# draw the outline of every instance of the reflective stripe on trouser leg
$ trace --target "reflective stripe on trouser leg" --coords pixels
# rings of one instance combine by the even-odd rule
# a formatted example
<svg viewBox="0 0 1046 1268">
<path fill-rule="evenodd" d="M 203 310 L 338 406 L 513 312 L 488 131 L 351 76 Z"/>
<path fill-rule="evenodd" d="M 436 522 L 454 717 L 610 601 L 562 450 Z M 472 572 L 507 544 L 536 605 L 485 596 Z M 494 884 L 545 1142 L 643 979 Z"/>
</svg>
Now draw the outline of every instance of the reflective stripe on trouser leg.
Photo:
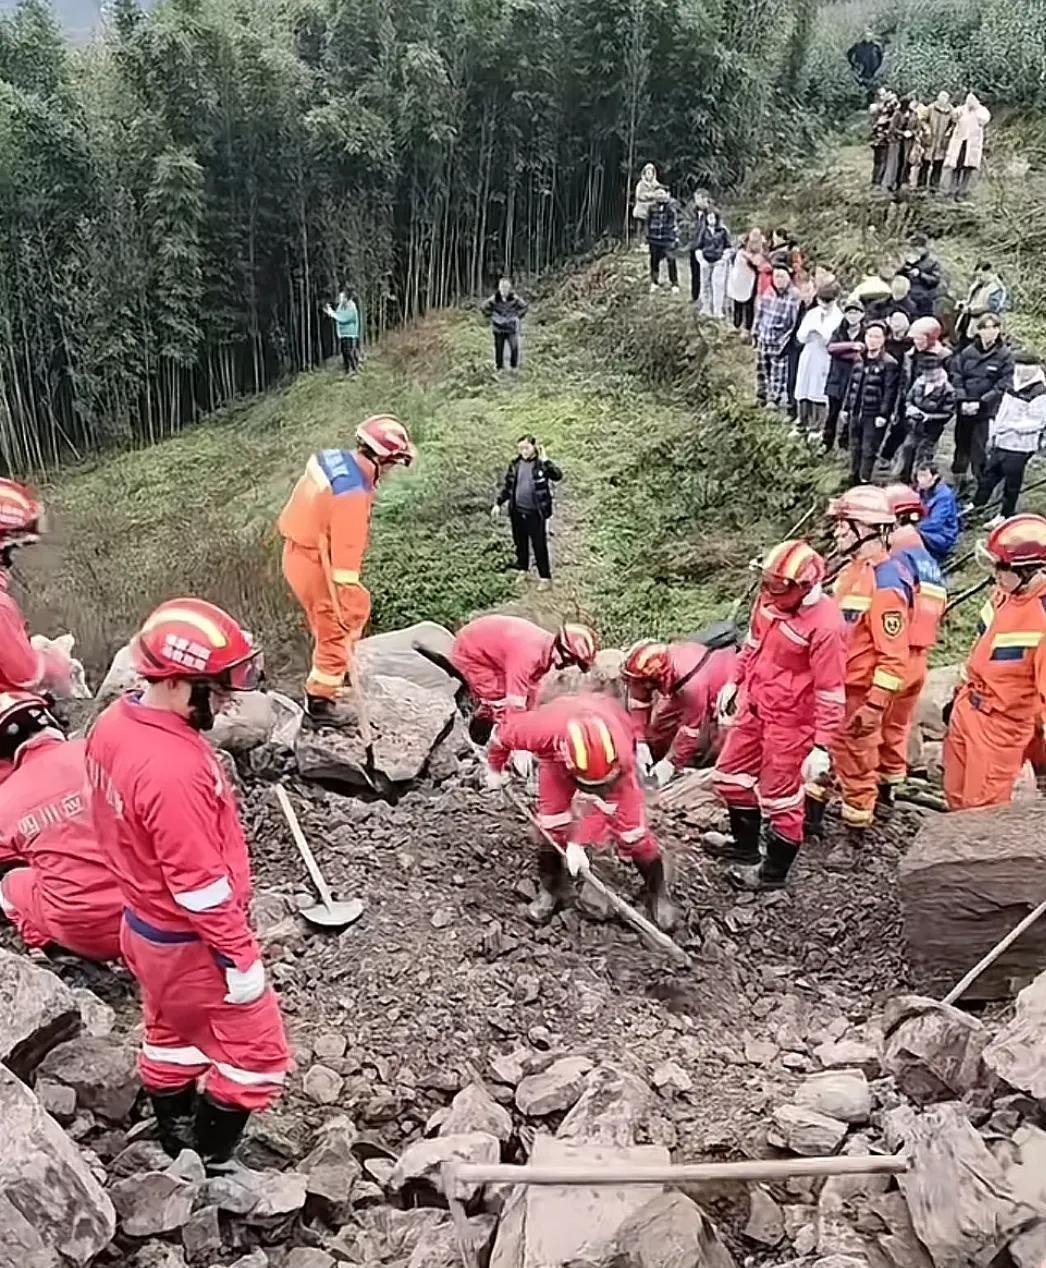
<svg viewBox="0 0 1046 1268">
<path fill-rule="evenodd" d="M 763 745 L 763 730 L 761 722 L 754 714 L 747 713 L 726 731 L 726 739 L 713 773 L 713 788 L 726 805 L 742 809 L 757 809 L 756 781 L 762 763 Z"/>
<path fill-rule="evenodd" d="M 802 843 L 804 830 L 805 797 L 801 772 L 803 762 L 813 743 L 813 720 L 794 715 L 766 723 L 758 788 L 760 808 L 772 831 L 783 840 L 797 847 Z"/>
<path fill-rule="evenodd" d="M 846 734 L 832 749 L 832 762 L 841 792 L 843 822 L 852 827 L 864 827 L 872 822 L 878 790 L 878 761 L 882 727 L 877 727 L 870 735 L 858 738 Z"/>
</svg>

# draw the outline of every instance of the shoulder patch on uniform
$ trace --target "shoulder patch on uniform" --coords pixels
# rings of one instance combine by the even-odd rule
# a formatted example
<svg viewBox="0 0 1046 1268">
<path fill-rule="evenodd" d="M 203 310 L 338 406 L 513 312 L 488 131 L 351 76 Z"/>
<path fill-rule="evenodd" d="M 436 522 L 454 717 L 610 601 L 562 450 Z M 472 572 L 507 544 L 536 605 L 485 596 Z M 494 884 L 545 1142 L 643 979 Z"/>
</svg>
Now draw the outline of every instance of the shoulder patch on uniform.
<svg viewBox="0 0 1046 1268">
<path fill-rule="evenodd" d="M 366 490 L 369 486 L 351 451 L 339 450 L 324 450 L 317 453 L 317 460 L 328 479 L 334 495 L 361 490 Z"/>
<path fill-rule="evenodd" d="M 903 619 L 901 614 L 895 611 L 889 611 L 882 614 L 882 623 L 883 629 L 888 637 L 893 638 L 900 634 L 903 628 Z"/>
</svg>

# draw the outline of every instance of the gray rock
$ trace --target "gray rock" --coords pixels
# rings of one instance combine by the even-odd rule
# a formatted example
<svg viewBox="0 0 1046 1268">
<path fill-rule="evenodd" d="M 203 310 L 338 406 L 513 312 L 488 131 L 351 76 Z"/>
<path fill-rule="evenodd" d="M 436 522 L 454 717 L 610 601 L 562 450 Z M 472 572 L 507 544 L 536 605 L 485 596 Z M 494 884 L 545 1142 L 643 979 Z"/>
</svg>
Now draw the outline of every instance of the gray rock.
<svg viewBox="0 0 1046 1268">
<path fill-rule="evenodd" d="M 498 1081 L 514 1088 L 528 1071 L 528 1061 L 532 1054 L 528 1048 L 518 1048 L 511 1053 L 496 1055 L 490 1058 L 489 1063 L 494 1076 Z"/>
<path fill-rule="evenodd" d="M 418 1141 L 408 1146 L 397 1162 L 389 1178 L 389 1187 L 392 1192 L 399 1192 L 409 1185 L 423 1184 L 439 1193 L 444 1193 L 441 1169 L 445 1162 L 456 1160 L 473 1163 L 496 1164 L 500 1159 L 500 1142 L 493 1136 L 481 1131 L 453 1136 L 443 1136 Z M 468 1203 L 482 1186 L 471 1184 L 462 1186 L 462 1200 Z"/>
<path fill-rule="evenodd" d="M 579 1100 L 585 1085 L 585 1077 L 592 1068 L 593 1063 L 587 1057 L 566 1057 L 554 1062 L 544 1073 L 526 1076 L 517 1086 L 515 1100 L 518 1109 L 527 1116 L 538 1117 L 569 1109 Z"/>
<path fill-rule="evenodd" d="M 357 644 L 356 655 L 362 679 L 366 682 L 374 674 L 402 678 L 422 687 L 454 695 L 459 688 L 459 683 L 436 664 L 415 650 L 421 646 L 449 659 L 454 638 L 450 631 L 437 623 L 425 621 L 406 628 L 364 638 Z"/>
<path fill-rule="evenodd" d="M 185 1268 L 186 1263 L 184 1250 L 167 1242 L 151 1241 L 141 1246 L 129 1261 L 132 1268 Z"/>
<path fill-rule="evenodd" d="M 73 1089 L 56 1082 L 38 1077 L 35 1084 L 35 1093 L 42 1108 L 61 1123 L 70 1124 L 76 1116 L 76 1094 Z"/>
<path fill-rule="evenodd" d="M 39 1066 L 39 1075 L 75 1090 L 77 1105 L 114 1124 L 123 1123 L 128 1117 L 140 1089 L 135 1049 L 113 1037 L 96 1038 L 82 1035 L 53 1049 Z"/>
<path fill-rule="evenodd" d="M 279 721 L 288 724 L 287 712 L 293 718 L 296 712 L 299 727 L 303 711 L 286 697 L 282 697 L 283 704 L 278 704 L 274 694 L 260 691 L 234 693 L 228 707 L 215 717 L 214 724 L 207 737 L 214 744 L 230 753 L 243 754 L 268 742 Z"/>
<path fill-rule="evenodd" d="M 252 1224 L 279 1220 L 302 1209 L 305 1205 L 307 1193 L 307 1177 L 296 1172 L 264 1171 L 252 1173 L 255 1178 L 251 1183 L 258 1201 L 245 1218 L 247 1223 Z"/>
<path fill-rule="evenodd" d="M 116 1226 L 114 1208 L 74 1143 L 42 1109 L 30 1090 L 5 1068 L 0 1068 L 0 1268 L 25 1268 L 56 1264 L 60 1253 L 64 1264 L 84 1265 L 94 1258 L 113 1238 Z"/>
<path fill-rule="evenodd" d="M 462 1262 L 458 1237 L 453 1223 L 449 1218 L 427 1228 L 420 1237 L 407 1264 L 407 1268 L 459 1268 Z M 485 1262 L 495 1235 L 497 1220 L 494 1215 L 484 1214 L 467 1220 L 465 1226 L 465 1239 L 476 1263 Z"/>
<path fill-rule="evenodd" d="M 855 1070 L 841 1070 L 808 1075 L 795 1093 L 795 1103 L 850 1124 L 866 1123 L 870 1115 L 872 1102 L 871 1093 L 863 1071 Z"/>
<path fill-rule="evenodd" d="M 783 1214 L 781 1208 L 761 1186 L 753 1186 L 750 1190 L 749 1198 L 750 1202 L 749 1218 L 743 1233 L 748 1240 L 770 1247 L 776 1246 L 783 1240 L 785 1231 Z"/>
<path fill-rule="evenodd" d="M 136 1139 L 118 1154 L 110 1164 L 109 1171 L 111 1179 L 121 1179 L 141 1172 L 164 1171 L 170 1163 L 170 1158 L 157 1142 L 143 1139 Z"/>
<path fill-rule="evenodd" d="M 834 1155 L 845 1138 L 847 1127 L 844 1122 L 799 1105 L 787 1104 L 773 1111 L 773 1125 L 768 1138 L 777 1147 L 784 1148 L 802 1156 Z"/>
<path fill-rule="evenodd" d="M 825 1042 L 815 1048 L 813 1054 L 816 1059 L 825 1069 L 848 1068 L 860 1068 L 867 1078 L 873 1080 L 881 1076 L 881 1058 L 879 1050 L 869 1042 L 851 1039 L 842 1040 Z"/>
<path fill-rule="evenodd" d="M 316 1134 L 311 1152 L 298 1164 L 298 1170 L 307 1175 L 319 1167 L 346 1166 L 355 1162 L 353 1147 L 359 1138 L 359 1134 L 352 1120 L 346 1116 L 340 1115 L 327 1121 Z"/>
<path fill-rule="evenodd" d="M 627 1146 L 635 1143 L 651 1112 L 655 1099 L 653 1091 L 638 1077 L 611 1065 L 601 1065 L 587 1076 L 581 1097 L 560 1125 L 556 1137 L 566 1140 L 597 1142 L 608 1145 Z"/>
<path fill-rule="evenodd" d="M 445 1136 L 478 1132 L 483 1132 L 493 1136 L 502 1142 L 507 1142 L 513 1133 L 513 1124 L 511 1115 L 491 1097 L 483 1086 L 473 1082 L 457 1093 L 439 1127 L 438 1135 Z"/>
<path fill-rule="evenodd" d="M 24 956 L 0 950 L 0 1061 L 22 1079 L 28 1081 L 34 1070 L 51 1049 L 76 1035 L 81 1027 L 79 1005 L 73 993 L 56 975 L 36 965 Z"/>
<path fill-rule="evenodd" d="M 693 1087 L 693 1081 L 688 1073 L 675 1061 L 667 1061 L 659 1066 L 653 1071 L 651 1080 L 655 1088 L 659 1091 L 670 1096 L 675 1094 L 690 1091 Z"/>
<path fill-rule="evenodd" d="M 214 1177 L 207 1180 L 205 1184 L 199 1187 L 198 1199 L 200 1203 L 216 1205 L 220 1211 L 232 1215 L 243 1216 L 253 1211 L 257 1205 L 260 1197 L 251 1180 L 252 1172 L 246 1172 Z"/>
<path fill-rule="evenodd" d="M 305 1212 L 307 1218 L 320 1220 L 329 1227 L 336 1228 L 348 1223 L 352 1213 L 353 1194 L 362 1174 L 361 1165 L 353 1158 L 346 1163 L 332 1164 L 314 1167 L 306 1176 L 306 1195 Z"/>
<path fill-rule="evenodd" d="M 80 1011 L 83 1033 L 95 1038 L 104 1038 L 111 1034 L 115 1025 L 116 1017 L 114 1009 L 100 999 L 90 990 L 81 987 L 72 989 Z"/>
<path fill-rule="evenodd" d="M 299 1247 L 289 1250 L 283 1258 L 281 1268 L 333 1268 L 335 1261 L 334 1257 L 326 1251 L 316 1248 Z"/>
<path fill-rule="evenodd" d="M 869 1268 L 869 1260 L 862 1255 L 838 1254 L 834 1253 L 817 1259 L 812 1268 Z"/>
<path fill-rule="evenodd" d="M 117 1213 L 122 1231 L 128 1236 L 145 1237 L 174 1232 L 182 1228 L 191 1217 L 196 1193 L 196 1186 L 169 1174 L 153 1172 L 129 1177 L 113 1184 L 109 1192 Z"/>
<path fill-rule="evenodd" d="M 453 907 L 447 906 L 440 906 L 433 913 L 430 919 L 430 923 L 433 929 L 439 930 L 451 926 L 455 920 L 455 912 Z"/>
<path fill-rule="evenodd" d="M 347 1048 L 347 1037 L 339 1032 L 328 1032 L 318 1036 L 313 1043 L 313 1054 L 317 1061 L 339 1060 L 345 1055 Z"/>
<path fill-rule="evenodd" d="M 1018 995 L 1014 1018 L 1003 1027 L 983 1051 L 985 1066 L 1011 1087 L 1029 1093 L 1038 1100 L 1046 1099 L 1046 973 L 1042 973 Z"/>
<path fill-rule="evenodd" d="M 247 1254 L 240 1257 L 231 1264 L 228 1268 L 269 1268 L 269 1259 L 265 1251 L 260 1249 L 256 1249 Z"/>
<path fill-rule="evenodd" d="M 183 1149 L 177 1156 L 165 1169 L 165 1173 L 192 1184 L 202 1185 L 207 1180 L 207 1173 L 200 1155 L 191 1149 Z"/>
<path fill-rule="evenodd" d="M 1003 1169 L 1008 1185 L 1016 1197 L 1039 1210 L 1046 1216 L 1046 1132 L 1031 1124 L 1024 1124 L 1017 1129 L 1009 1141 L 1000 1142 L 992 1147 L 992 1153 Z"/>
<path fill-rule="evenodd" d="M 744 1056 L 746 1061 L 751 1064 L 761 1066 L 767 1066 L 774 1062 L 779 1052 L 777 1045 L 767 1040 L 756 1039 L 747 1034 L 744 1043 Z"/>
<path fill-rule="evenodd" d="M 308 1098 L 318 1104 L 329 1105 L 337 1103 L 344 1086 L 344 1080 L 342 1076 L 328 1067 L 321 1064 L 315 1064 L 306 1073 L 303 1080 L 303 1091 Z"/>
<path fill-rule="evenodd" d="M 1031 1227 L 1020 1234 L 1009 1244 L 1008 1250 L 1015 1268 L 1041 1268 L 1046 1262 L 1046 1219 L 1039 1221 Z"/>
<path fill-rule="evenodd" d="M 209 1263 L 215 1254 L 221 1250 L 222 1240 L 219 1219 L 219 1208 L 213 1205 L 199 1208 L 183 1226 L 181 1232 L 182 1242 L 189 1263 Z"/>
<path fill-rule="evenodd" d="M 899 1088 L 906 1096 L 920 1104 L 960 1098 L 983 1081 L 982 1054 L 990 1035 L 977 1020 L 956 1008 L 922 997 L 908 995 L 891 1000 L 884 1015 L 885 1046 L 884 1067 L 895 1079 Z"/>
<path fill-rule="evenodd" d="M 916 1236 L 906 1201 L 900 1192 L 891 1190 L 868 1198 L 867 1208 L 885 1227 L 888 1232 L 878 1234 L 876 1238 L 879 1251 L 886 1258 L 891 1268 L 933 1268 L 933 1262 Z"/>
</svg>

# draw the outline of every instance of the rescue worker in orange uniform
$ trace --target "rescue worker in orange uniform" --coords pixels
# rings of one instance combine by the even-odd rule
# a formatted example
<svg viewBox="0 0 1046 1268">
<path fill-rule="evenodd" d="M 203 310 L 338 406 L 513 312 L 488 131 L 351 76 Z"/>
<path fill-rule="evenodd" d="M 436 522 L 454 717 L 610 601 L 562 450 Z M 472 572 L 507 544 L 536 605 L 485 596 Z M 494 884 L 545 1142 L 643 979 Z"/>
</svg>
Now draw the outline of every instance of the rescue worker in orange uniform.
<svg viewBox="0 0 1046 1268">
<path fill-rule="evenodd" d="M 820 781 L 830 772 L 830 752 L 842 729 L 844 713 L 845 627 L 837 607 L 821 588 L 826 569 L 822 557 L 804 540 L 786 540 L 771 550 L 763 561 L 761 587 L 732 682 L 721 690 L 716 709 L 728 731 L 715 770 L 714 788 L 728 806 L 733 842 L 712 852 L 739 865 L 728 874 L 732 883 L 748 889 L 782 888 L 802 843 L 804 827 L 804 781 Z M 759 847 L 766 817 L 765 858 Z"/>
<path fill-rule="evenodd" d="M 69 740 L 42 697 L 26 692 L 0 693 L 0 756 L 13 764 L 13 772 L 0 788 L 0 863 L 25 863 L 0 879 L 0 907 L 28 947 L 37 948 L 54 943 L 88 960 L 117 960 L 124 902 L 120 889 L 98 843 L 91 815 L 85 769 L 85 740 Z"/>
<path fill-rule="evenodd" d="M 910 614 L 913 600 L 913 582 L 900 561 L 889 557 L 888 542 L 896 521 L 884 488 L 859 485 L 829 503 L 829 515 L 834 522 L 836 553 L 849 559 L 834 582 L 833 596 L 847 627 L 844 729 L 830 751 L 832 767 L 841 792 L 843 822 L 849 830 L 848 847 L 856 845 L 873 819 L 878 790 L 879 756 L 886 710 L 903 688 L 908 675 Z M 823 780 L 808 782 L 807 828 L 811 835 L 819 836 L 829 792 Z M 846 849 L 840 851 L 837 862 L 850 861 Z"/>
<path fill-rule="evenodd" d="M 944 794 L 951 810 L 1007 804 L 1026 757 L 1042 756 L 1041 734 L 1046 704 L 1046 517 L 1021 513 L 1001 523 L 978 548 L 978 552 L 994 569 L 996 588 L 981 610 L 978 637 L 964 670 L 964 680 L 953 699 L 944 747 Z M 1041 787 L 1043 770 L 1037 770 Z"/>
<path fill-rule="evenodd" d="M 161 1144 L 173 1157 L 184 1148 L 195 1149 L 210 1170 L 221 1170 L 230 1160 L 252 1111 L 268 1107 L 279 1094 L 291 1063 L 277 998 L 268 984 L 258 942 L 249 924 L 250 862 L 236 800 L 224 770 L 204 735 L 233 692 L 256 689 L 262 675 L 261 651 L 228 613 L 200 599 L 186 598 L 164 602 L 147 620 L 131 645 L 132 666 L 147 685 L 140 695 L 125 695 L 109 706 L 94 723 L 86 744 L 92 815 L 100 844 L 124 896 L 121 954 L 140 984 L 145 1027 L 138 1068 L 155 1110 Z"/>
<path fill-rule="evenodd" d="M 405 426 L 388 415 L 369 417 L 356 430 L 356 450 L 322 450 L 312 456 L 279 518 L 278 529 L 284 539 L 283 570 L 287 582 L 304 611 L 314 642 L 311 668 L 305 684 L 306 714 L 313 725 L 344 725 L 351 719 L 336 707 L 352 662 L 353 651 L 370 616 L 371 598 L 360 577 L 368 540 L 375 486 L 382 474 L 397 464 L 410 465 L 416 455 Z"/>
<path fill-rule="evenodd" d="M 737 646 L 709 647 L 692 640 L 672 644 L 644 639 L 627 651 L 621 670 L 628 692 L 627 704 L 636 740 L 636 757 L 641 777 L 652 777 L 658 788 L 664 787 L 678 771 L 718 751 L 722 740 L 715 719 L 715 702 L 722 687 L 734 678 L 738 656 Z"/>
<path fill-rule="evenodd" d="M 540 893 L 527 910 L 533 923 L 547 923 L 564 897 L 568 877 L 587 868 L 586 847 L 614 843 L 621 857 L 632 861 L 643 878 L 652 919 L 663 929 L 672 929 L 678 917 L 668 892 L 664 860 L 646 817 L 645 799 L 637 777 L 631 724 L 624 708 L 609 696 L 590 694 L 562 696 L 531 711 L 505 715 L 490 738 L 488 786 L 499 787 L 510 779 L 506 767 L 511 752 L 533 753 L 538 763 L 538 823 L 566 853 L 566 866 L 560 852 L 542 838 L 538 858 Z"/>
<path fill-rule="evenodd" d="M 904 782 L 908 774 L 907 755 L 908 743 L 918 701 L 926 681 L 929 652 L 936 643 L 947 600 L 945 580 L 939 565 L 926 549 L 917 527 L 926 512 L 918 492 L 905 484 L 887 486 L 886 493 L 897 523 L 889 538 L 890 556 L 901 564 L 913 585 L 913 604 L 908 632 L 909 652 L 908 668 L 902 688 L 890 700 L 884 713 L 879 761 L 879 789 L 877 809 L 885 818 L 893 810 L 895 788 Z"/>
</svg>

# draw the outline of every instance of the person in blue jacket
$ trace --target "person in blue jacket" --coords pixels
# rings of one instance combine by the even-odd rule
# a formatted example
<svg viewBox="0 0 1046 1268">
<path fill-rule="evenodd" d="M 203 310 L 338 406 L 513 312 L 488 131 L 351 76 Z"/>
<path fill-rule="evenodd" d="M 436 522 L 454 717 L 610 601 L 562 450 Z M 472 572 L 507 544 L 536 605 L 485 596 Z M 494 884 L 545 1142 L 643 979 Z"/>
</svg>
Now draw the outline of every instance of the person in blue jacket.
<svg viewBox="0 0 1046 1268">
<path fill-rule="evenodd" d="M 943 563 L 956 545 L 961 529 L 957 498 L 954 489 L 942 482 L 936 462 L 923 462 L 915 470 L 916 485 L 925 509 L 925 516 L 916 526 L 926 548 L 938 563 Z"/>
<path fill-rule="evenodd" d="M 337 308 L 333 308 L 329 303 L 325 306 L 325 312 L 335 323 L 338 342 L 342 357 L 345 374 L 353 373 L 358 367 L 359 359 L 360 325 L 359 312 L 354 291 L 348 287 L 339 292 Z"/>
</svg>

